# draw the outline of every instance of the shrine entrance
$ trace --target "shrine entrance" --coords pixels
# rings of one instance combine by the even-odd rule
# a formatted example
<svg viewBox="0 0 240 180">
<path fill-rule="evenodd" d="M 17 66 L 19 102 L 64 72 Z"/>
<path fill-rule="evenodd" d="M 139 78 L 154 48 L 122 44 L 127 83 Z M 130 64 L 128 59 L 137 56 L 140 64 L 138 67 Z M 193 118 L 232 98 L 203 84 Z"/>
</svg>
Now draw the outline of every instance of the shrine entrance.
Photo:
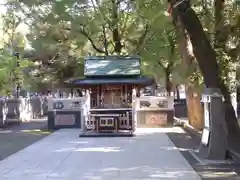
<svg viewBox="0 0 240 180">
<path fill-rule="evenodd" d="M 135 120 L 133 114 L 133 108 L 132 104 L 133 94 L 133 88 L 138 92 L 143 87 L 151 85 L 154 81 L 152 79 L 141 75 L 140 66 L 140 57 L 120 56 L 98 56 L 96 57 L 89 57 L 85 58 L 85 67 L 84 78 L 76 79 L 66 82 L 69 87 L 76 88 L 81 88 L 86 90 L 86 95 L 89 99 L 89 103 L 86 115 L 84 121 L 85 131 L 79 136 L 91 136 L 107 134 L 128 136 L 132 136 L 135 130 Z"/>
</svg>

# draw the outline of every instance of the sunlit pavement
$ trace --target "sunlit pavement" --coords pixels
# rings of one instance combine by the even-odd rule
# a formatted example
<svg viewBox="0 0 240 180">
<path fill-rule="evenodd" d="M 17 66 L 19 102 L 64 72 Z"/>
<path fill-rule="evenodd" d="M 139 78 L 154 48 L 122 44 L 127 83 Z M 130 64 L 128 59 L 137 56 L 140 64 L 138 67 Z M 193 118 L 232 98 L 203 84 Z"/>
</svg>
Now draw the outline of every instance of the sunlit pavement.
<svg viewBox="0 0 240 180">
<path fill-rule="evenodd" d="M 56 132 L 0 162 L 0 179 L 3 180 L 200 180 L 200 178 L 173 144 L 165 133 L 171 131 L 177 133 L 182 133 L 180 128 L 165 128 L 161 129 L 155 128 L 151 129 L 143 128 L 137 130 L 135 137 L 92 138 L 78 138 L 79 131 L 75 129 L 63 129 Z"/>
</svg>

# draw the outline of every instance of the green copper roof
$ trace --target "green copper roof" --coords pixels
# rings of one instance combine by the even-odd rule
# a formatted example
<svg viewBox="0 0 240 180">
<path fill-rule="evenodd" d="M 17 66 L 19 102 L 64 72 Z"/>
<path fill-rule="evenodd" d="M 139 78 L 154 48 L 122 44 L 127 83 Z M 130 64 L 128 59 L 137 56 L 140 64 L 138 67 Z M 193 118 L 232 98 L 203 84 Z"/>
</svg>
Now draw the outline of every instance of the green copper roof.
<svg viewBox="0 0 240 180">
<path fill-rule="evenodd" d="M 154 82 L 155 81 L 151 78 L 143 76 L 129 77 L 112 77 L 108 76 L 108 77 L 101 78 L 89 77 L 85 77 L 74 79 L 72 79 L 64 82 L 67 84 L 78 85 L 88 85 L 105 84 L 128 84 L 141 85 L 145 86 L 152 85 Z"/>
<path fill-rule="evenodd" d="M 138 57 L 118 56 L 92 56 L 94 57 L 89 57 L 85 58 L 85 64 L 84 75 L 87 76 L 114 76 L 118 75 L 122 76 L 127 75 L 140 75 L 140 58 Z"/>
</svg>

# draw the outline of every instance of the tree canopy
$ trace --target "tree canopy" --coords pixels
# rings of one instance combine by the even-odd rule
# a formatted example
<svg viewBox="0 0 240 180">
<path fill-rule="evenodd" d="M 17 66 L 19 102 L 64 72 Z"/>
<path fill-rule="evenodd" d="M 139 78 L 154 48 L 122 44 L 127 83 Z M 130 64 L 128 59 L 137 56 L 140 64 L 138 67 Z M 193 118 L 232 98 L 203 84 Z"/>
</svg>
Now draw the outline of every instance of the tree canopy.
<svg viewBox="0 0 240 180">
<path fill-rule="evenodd" d="M 191 68 L 189 68 L 190 63 L 183 63 L 181 56 L 182 51 L 178 47 L 178 42 L 179 32 L 176 31 L 172 18 L 166 15 L 166 11 L 168 6 L 167 2 L 163 0 L 144 0 L 140 1 L 122 0 L 105 0 L 101 1 L 97 0 L 84 1 L 70 0 L 52 1 L 46 0 L 42 1 L 34 0 L 6 0 L 7 13 L 3 16 L 5 32 L 14 34 L 14 41 L 17 45 L 14 50 L 22 52 L 22 56 L 27 58 L 34 62 L 29 69 L 32 76 L 31 81 L 46 87 L 61 86 L 64 79 L 67 79 L 74 76 L 81 76 L 83 73 L 83 58 L 88 55 L 140 55 L 143 61 L 142 68 L 144 73 L 154 77 L 158 81 L 167 85 L 170 78 L 175 84 L 187 82 L 183 79 L 189 79 L 198 85 L 203 83 L 196 59 L 191 64 Z M 224 4 L 224 12 L 221 11 L 222 6 L 215 3 L 211 3 L 207 0 L 201 1 L 197 0 L 193 2 L 193 7 L 201 21 L 204 29 L 208 36 L 209 41 L 217 53 L 222 76 L 225 82 L 230 82 L 228 73 L 234 70 L 237 65 L 239 57 L 239 5 L 232 1 L 226 1 Z M 20 24 L 25 24 L 27 27 L 27 32 L 22 40 L 17 32 L 8 30 L 16 28 Z M 21 44 L 25 42 L 32 50 L 23 50 Z M 10 46 L 10 44 L 5 44 L 5 48 Z M 210 23 L 209 19 L 215 20 Z"/>
</svg>

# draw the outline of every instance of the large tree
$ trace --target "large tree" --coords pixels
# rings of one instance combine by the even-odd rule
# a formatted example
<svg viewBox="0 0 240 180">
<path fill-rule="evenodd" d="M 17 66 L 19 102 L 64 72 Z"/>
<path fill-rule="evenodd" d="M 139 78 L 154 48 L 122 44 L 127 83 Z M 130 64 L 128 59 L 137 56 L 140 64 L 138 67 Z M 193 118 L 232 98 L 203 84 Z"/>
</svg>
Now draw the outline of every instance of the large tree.
<svg viewBox="0 0 240 180">
<path fill-rule="evenodd" d="M 168 95 L 170 95 L 174 88 L 172 83 L 176 82 L 177 77 L 174 75 L 179 74 L 179 68 L 177 68 L 180 62 L 179 59 L 179 55 L 177 51 L 176 44 L 176 34 L 173 28 L 170 24 L 166 23 L 166 25 L 164 29 L 159 28 L 158 32 L 162 32 L 160 33 L 154 33 L 150 40 L 146 43 L 143 49 L 140 54 L 143 59 L 143 63 L 144 61 L 149 69 L 150 67 L 152 71 L 149 71 L 149 73 L 156 73 L 157 75 L 162 77 L 162 82 L 165 86 Z M 174 82 L 173 81 L 174 78 Z"/>
<path fill-rule="evenodd" d="M 29 30 L 28 39 L 35 51 L 31 60 L 38 61 L 38 66 L 35 71 L 35 78 L 39 84 L 41 79 L 48 80 L 49 83 L 54 82 L 57 84 L 70 77 L 82 74 L 83 57 L 89 55 L 134 55 L 139 54 L 144 49 L 144 45 L 149 41 L 158 30 L 155 24 L 161 22 L 163 26 L 161 29 L 164 29 L 164 23 L 167 19 L 162 15 L 164 11 L 164 3 L 153 0 L 149 1 L 146 0 L 137 2 L 125 0 L 110 0 L 100 1 L 96 0 L 86 1 L 69 1 L 65 0 L 52 2 L 52 1 L 12 1 L 8 1 L 8 6 L 12 7 L 16 13 L 21 15 L 23 22 L 29 26 Z M 160 13 L 158 9 L 162 9 Z"/>
<path fill-rule="evenodd" d="M 1 95 L 5 95 L 11 92 L 16 88 L 16 84 L 20 85 L 20 86 L 24 83 L 26 72 L 26 68 L 30 65 L 29 61 L 23 58 L 22 56 L 22 52 L 23 52 L 26 45 L 26 39 L 24 35 L 19 29 L 20 22 L 19 20 L 15 15 L 14 11 L 11 11 L 8 7 L 8 10 L 6 14 L 1 15 L 1 23 L 2 21 L 0 32 L 1 30 L 2 35 L 1 39 L 0 62 L 1 70 L 0 77 L 1 81 L 0 85 Z"/>
<path fill-rule="evenodd" d="M 218 63 L 217 59 L 217 55 L 210 43 L 201 23 L 196 13 L 192 8 L 189 1 L 179 1 L 171 0 L 170 3 L 173 9 L 173 17 L 175 21 L 181 21 L 182 25 L 186 30 L 189 36 L 193 48 L 193 52 L 198 62 L 201 71 L 203 76 L 206 87 L 213 88 L 219 88 L 224 96 L 225 102 L 226 121 L 228 129 L 228 143 L 230 148 L 234 148 L 240 151 L 240 146 L 236 144 L 237 141 L 240 137 L 240 132 L 239 127 L 233 106 L 232 107 L 230 93 L 227 86 L 221 76 L 221 70 Z"/>
</svg>

